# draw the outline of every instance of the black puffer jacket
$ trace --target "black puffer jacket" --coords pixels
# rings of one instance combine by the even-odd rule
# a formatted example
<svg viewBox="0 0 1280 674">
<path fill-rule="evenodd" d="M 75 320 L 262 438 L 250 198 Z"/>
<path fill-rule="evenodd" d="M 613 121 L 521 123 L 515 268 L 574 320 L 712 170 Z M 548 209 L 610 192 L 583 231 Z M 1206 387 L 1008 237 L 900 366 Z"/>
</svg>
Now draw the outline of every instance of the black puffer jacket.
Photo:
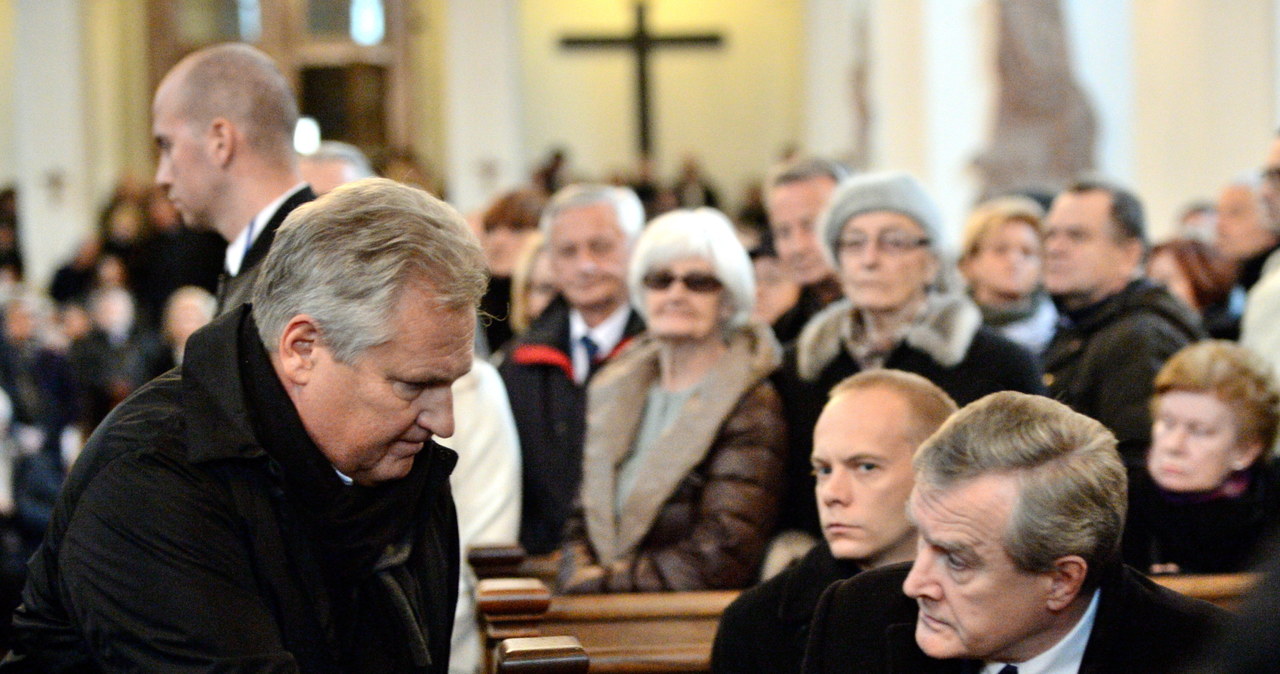
<svg viewBox="0 0 1280 674">
<path fill-rule="evenodd" d="M 1198 317 L 1160 286 L 1144 279 L 1131 282 L 1120 292 L 1085 310 L 1064 314 L 1057 332 L 1043 355 L 1046 383 L 1051 396 L 1076 410 L 1101 422 L 1116 435 L 1122 456 L 1130 466 L 1140 465 L 1149 442 L 1151 422 L 1148 406 L 1152 394 L 1154 377 L 1166 360 L 1181 348 L 1204 337 Z"/>
</svg>

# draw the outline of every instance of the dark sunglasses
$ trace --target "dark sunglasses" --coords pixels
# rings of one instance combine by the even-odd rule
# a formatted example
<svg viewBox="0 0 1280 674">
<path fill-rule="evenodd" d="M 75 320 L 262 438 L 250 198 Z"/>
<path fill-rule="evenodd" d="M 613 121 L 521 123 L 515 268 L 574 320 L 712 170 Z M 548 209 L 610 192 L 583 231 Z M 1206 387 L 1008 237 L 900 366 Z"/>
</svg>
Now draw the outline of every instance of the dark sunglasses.
<svg viewBox="0 0 1280 674">
<path fill-rule="evenodd" d="M 681 276 L 677 276 L 669 271 L 653 271 L 643 275 L 642 282 L 647 289 L 660 291 L 668 289 L 672 284 L 678 280 L 691 292 L 700 293 L 712 293 L 723 289 L 723 283 L 713 275 L 695 272 Z"/>
</svg>

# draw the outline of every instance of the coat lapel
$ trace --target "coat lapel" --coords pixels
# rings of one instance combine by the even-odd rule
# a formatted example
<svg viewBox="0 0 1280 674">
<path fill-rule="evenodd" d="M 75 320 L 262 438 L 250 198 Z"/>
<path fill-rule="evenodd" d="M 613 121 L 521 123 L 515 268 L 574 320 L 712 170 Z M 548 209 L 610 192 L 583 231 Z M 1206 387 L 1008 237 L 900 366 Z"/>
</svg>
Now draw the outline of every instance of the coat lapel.
<svg viewBox="0 0 1280 674">
<path fill-rule="evenodd" d="M 662 450 L 650 454 L 639 470 L 642 476 L 620 511 L 615 517 L 616 473 L 633 446 L 650 389 L 659 380 L 658 345 L 657 341 L 641 338 L 593 378 L 588 393 L 588 412 L 581 498 L 588 534 L 600 563 L 607 564 L 630 553 L 644 538 L 664 505 L 687 475 L 704 459 L 722 425 L 746 389 L 770 371 L 763 363 L 777 364 L 777 347 L 770 336 L 767 348 L 761 344 L 762 336 L 748 329 L 736 333 L 727 350 L 679 412 L 677 419 L 655 441 Z"/>
</svg>

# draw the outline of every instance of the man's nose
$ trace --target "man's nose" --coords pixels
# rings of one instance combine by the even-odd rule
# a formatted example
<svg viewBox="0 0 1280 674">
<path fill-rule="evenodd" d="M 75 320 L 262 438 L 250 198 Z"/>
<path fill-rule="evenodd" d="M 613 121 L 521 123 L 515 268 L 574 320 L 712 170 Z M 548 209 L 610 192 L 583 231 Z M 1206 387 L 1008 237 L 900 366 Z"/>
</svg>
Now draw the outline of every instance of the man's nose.
<svg viewBox="0 0 1280 674">
<path fill-rule="evenodd" d="M 916 557 L 908 574 L 903 583 L 903 593 L 912 598 L 926 597 L 935 599 L 938 597 L 930 591 L 935 585 L 932 581 L 930 573 L 932 558 L 924 551 L 918 549 Z"/>
<path fill-rule="evenodd" d="M 455 428 L 455 422 L 453 412 L 453 400 L 451 388 L 445 388 L 439 391 L 423 395 L 423 406 L 420 410 L 417 417 L 417 424 L 430 432 L 433 436 L 447 438 L 453 435 Z"/>
</svg>

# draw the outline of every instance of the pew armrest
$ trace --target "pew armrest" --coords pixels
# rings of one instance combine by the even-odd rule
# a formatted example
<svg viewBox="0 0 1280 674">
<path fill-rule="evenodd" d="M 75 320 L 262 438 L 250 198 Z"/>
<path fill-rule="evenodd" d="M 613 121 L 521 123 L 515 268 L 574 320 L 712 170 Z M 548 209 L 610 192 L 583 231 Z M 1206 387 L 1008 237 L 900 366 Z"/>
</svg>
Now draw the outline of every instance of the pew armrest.
<svg viewBox="0 0 1280 674">
<path fill-rule="evenodd" d="M 585 674 L 588 670 L 588 658 L 586 652 L 576 638 L 565 636 L 554 637 L 512 638 L 502 641 L 498 646 L 495 661 L 495 671 L 501 674 Z"/>
</svg>

